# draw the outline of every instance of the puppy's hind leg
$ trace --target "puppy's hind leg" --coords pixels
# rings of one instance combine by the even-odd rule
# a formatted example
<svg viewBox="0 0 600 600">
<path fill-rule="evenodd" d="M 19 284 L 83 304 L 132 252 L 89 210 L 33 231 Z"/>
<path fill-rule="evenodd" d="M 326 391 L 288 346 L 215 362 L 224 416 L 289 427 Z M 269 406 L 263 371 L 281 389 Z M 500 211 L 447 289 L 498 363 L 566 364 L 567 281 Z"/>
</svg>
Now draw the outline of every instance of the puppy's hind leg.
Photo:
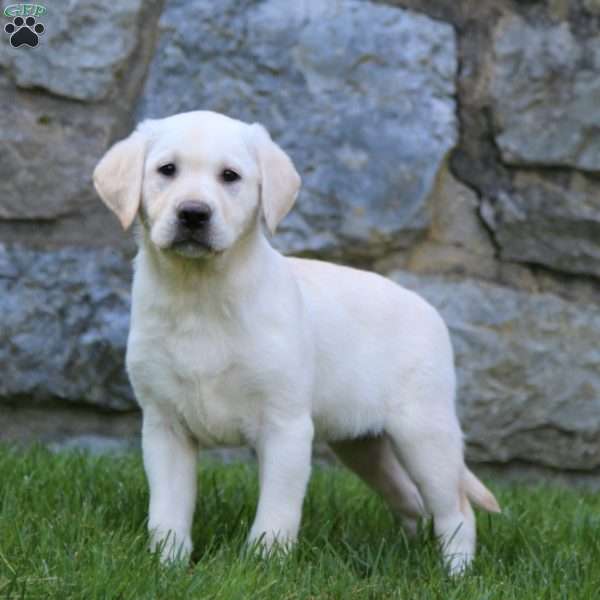
<svg viewBox="0 0 600 600">
<path fill-rule="evenodd" d="M 424 505 L 419 491 L 397 459 L 390 441 L 386 435 L 382 434 L 377 436 L 359 438 L 331 443 L 330 446 L 342 463 L 353 471 L 386 501 L 394 513 L 398 514 L 407 533 L 412 536 L 416 535 L 419 517 L 424 516 Z"/>
<path fill-rule="evenodd" d="M 466 469 L 463 458 L 462 434 L 451 402 L 443 400 L 432 405 L 431 398 L 412 398 L 409 411 L 400 411 L 389 418 L 386 427 L 399 458 L 421 493 L 427 512 L 432 515 L 435 533 L 439 540 L 446 565 L 451 574 L 458 574 L 464 571 L 474 556 L 476 536 L 474 515 L 463 489 L 463 481 Z"/>
</svg>

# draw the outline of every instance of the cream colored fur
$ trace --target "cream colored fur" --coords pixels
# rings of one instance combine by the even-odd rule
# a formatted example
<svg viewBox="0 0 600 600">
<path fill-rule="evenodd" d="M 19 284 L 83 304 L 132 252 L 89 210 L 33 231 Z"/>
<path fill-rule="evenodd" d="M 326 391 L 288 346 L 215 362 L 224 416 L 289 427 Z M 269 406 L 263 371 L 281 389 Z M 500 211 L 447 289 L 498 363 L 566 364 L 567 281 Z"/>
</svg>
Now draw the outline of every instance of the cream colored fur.
<svg viewBox="0 0 600 600">
<path fill-rule="evenodd" d="M 275 541 L 285 546 L 296 540 L 311 462 L 313 440 L 327 440 L 344 463 L 356 472 L 402 514 L 409 530 L 414 530 L 419 516 L 431 515 L 450 572 L 462 572 L 475 552 L 475 524 L 468 498 L 491 512 L 499 510 L 494 497 L 465 466 L 461 430 L 455 412 L 455 377 L 452 349 L 447 329 L 438 312 L 418 295 L 378 275 L 318 261 L 284 257 L 271 246 L 263 232 L 262 219 L 272 231 L 293 205 L 301 181 L 288 157 L 259 125 L 249 125 L 212 112 L 194 112 L 142 123 L 132 135 L 109 150 L 96 169 L 94 179 L 99 194 L 126 227 L 139 214 L 139 250 L 135 263 L 131 323 L 126 360 L 128 372 L 143 413 L 143 454 L 150 490 L 149 527 L 153 546 L 161 545 L 164 559 L 188 555 L 192 547 L 191 527 L 196 497 L 196 463 L 198 446 L 251 444 L 258 454 L 261 495 L 249 539 L 270 548 Z M 207 244 L 174 246 L 180 204 L 189 200 L 207 203 L 212 210 Z M 231 184 L 222 180 L 223 169 L 234 169 L 242 178 Z M 177 166 L 176 176 L 166 177 L 156 170 L 167 162 Z"/>
</svg>

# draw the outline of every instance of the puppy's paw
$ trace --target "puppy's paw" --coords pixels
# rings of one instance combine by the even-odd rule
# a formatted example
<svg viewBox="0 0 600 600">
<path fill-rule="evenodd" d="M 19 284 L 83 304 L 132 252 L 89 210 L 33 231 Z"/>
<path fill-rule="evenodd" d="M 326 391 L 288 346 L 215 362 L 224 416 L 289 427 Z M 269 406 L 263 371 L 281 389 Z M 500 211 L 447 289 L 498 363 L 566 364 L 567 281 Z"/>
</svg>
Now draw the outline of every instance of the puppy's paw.
<svg viewBox="0 0 600 600">
<path fill-rule="evenodd" d="M 455 553 L 453 554 L 449 554 L 444 556 L 445 565 L 449 575 L 452 576 L 460 576 L 464 574 L 470 566 L 474 556 L 470 553 Z"/>
<path fill-rule="evenodd" d="M 250 533 L 247 542 L 247 547 L 261 556 L 268 557 L 274 554 L 288 554 L 294 546 L 296 540 L 296 536 L 289 533 L 284 533 L 277 531 L 269 530 L 263 531 L 253 528 Z"/>
<path fill-rule="evenodd" d="M 177 562 L 188 563 L 192 549 L 192 543 L 189 536 L 179 535 L 172 530 L 164 531 L 157 529 L 150 530 L 150 539 L 149 548 L 151 552 L 159 552 L 161 563 L 166 564 Z"/>
<path fill-rule="evenodd" d="M 402 527 L 406 535 L 410 539 L 416 539 L 418 536 L 420 521 L 420 519 L 412 516 L 400 515 L 399 518 Z"/>
</svg>

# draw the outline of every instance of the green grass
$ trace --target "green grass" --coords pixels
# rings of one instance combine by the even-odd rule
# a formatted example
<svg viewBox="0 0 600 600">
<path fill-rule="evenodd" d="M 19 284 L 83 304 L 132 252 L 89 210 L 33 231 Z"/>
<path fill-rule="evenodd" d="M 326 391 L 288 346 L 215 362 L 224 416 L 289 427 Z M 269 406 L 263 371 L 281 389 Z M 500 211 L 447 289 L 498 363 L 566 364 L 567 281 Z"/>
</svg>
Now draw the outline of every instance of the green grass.
<svg viewBox="0 0 600 600">
<path fill-rule="evenodd" d="M 492 486 L 505 510 L 502 516 L 479 515 L 479 552 L 472 569 L 464 578 L 447 578 L 428 529 L 415 542 L 406 539 L 381 501 L 351 475 L 335 468 L 315 468 L 306 501 L 299 546 L 288 556 L 265 560 L 243 552 L 243 541 L 249 528 L 257 498 L 256 471 L 252 465 L 206 465 L 200 472 L 200 494 L 193 535 L 195 547 L 192 566 L 163 567 L 146 549 L 146 522 L 147 490 L 139 455 L 93 457 L 76 453 L 54 455 L 38 447 L 24 452 L 0 448 L 0 598 L 162 599 L 205 598 L 215 599 L 372 598 L 487 600 L 596 599 L 600 597 L 600 495 L 547 487 Z"/>
</svg>

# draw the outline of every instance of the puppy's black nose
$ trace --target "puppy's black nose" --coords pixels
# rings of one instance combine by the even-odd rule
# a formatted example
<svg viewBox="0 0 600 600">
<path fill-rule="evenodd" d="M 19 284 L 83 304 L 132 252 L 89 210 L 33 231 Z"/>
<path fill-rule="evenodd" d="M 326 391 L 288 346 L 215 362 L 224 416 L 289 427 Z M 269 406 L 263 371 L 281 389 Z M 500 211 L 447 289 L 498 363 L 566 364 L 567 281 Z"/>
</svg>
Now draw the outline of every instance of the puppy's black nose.
<svg viewBox="0 0 600 600">
<path fill-rule="evenodd" d="M 210 220 L 212 213 L 211 207 L 205 202 L 186 201 L 178 206 L 177 216 L 180 224 L 191 230 L 199 229 L 207 225 Z"/>
</svg>

